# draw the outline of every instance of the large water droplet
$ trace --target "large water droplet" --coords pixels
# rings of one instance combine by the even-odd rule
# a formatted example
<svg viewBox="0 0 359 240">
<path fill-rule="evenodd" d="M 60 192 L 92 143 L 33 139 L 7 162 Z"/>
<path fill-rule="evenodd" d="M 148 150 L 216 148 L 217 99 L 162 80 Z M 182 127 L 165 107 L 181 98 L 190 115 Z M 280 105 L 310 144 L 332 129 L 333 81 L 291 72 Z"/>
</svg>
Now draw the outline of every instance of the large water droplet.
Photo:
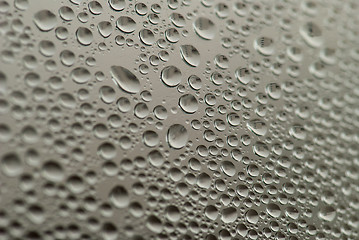
<svg viewBox="0 0 359 240">
<path fill-rule="evenodd" d="M 14 153 L 9 153 L 5 155 L 4 155 L 1 160 L 1 169 L 3 173 L 7 176 L 11 177 L 15 177 L 21 174 L 23 170 L 23 166 L 21 161 L 18 155 Z"/>
<path fill-rule="evenodd" d="M 129 93 L 138 93 L 141 89 L 140 81 L 138 79 L 134 74 L 127 69 L 123 67 L 119 66 L 112 66 L 111 69 L 111 74 L 115 82 L 121 89 Z"/>
<path fill-rule="evenodd" d="M 48 10 L 41 10 L 35 14 L 33 20 L 36 26 L 42 31 L 49 31 L 53 29 L 56 25 L 57 21 L 56 20 L 56 15 L 50 11 Z"/>
<path fill-rule="evenodd" d="M 87 46 L 91 44 L 93 40 L 93 35 L 90 29 L 83 27 L 79 27 L 76 32 L 76 36 L 79 43 L 83 45 Z"/>
<path fill-rule="evenodd" d="M 134 31 L 135 31 L 136 27 L 136 23 L 131 17 L 125 16 L 120 16 L 116 22 L 116 26 L 122 31 L 126 33 L 130 33 Z"/>
<path fill-rule="evenodd" d="M 167 140 L 170 147 L 177 149 L 179 149 L 185 146 L 187 143 L 189 136 L 189 135 L 186 129 L 183 125 L 179 124 L 175 124 L 171 126 L 170 126 L 167 133 Z"/>
<path fill-rule="evenodd" d="M 181 96 L 179 100 L 179 105 L 184 112 L 189 113 L 195 113 L 198 109 L 198 102 L 196 98 L 191 94 L 186 94 L 182 96 Z"/>
<path fill-rule="evenodd" d="M 129 195 L 126 189 L 122 186 L 117 185 L 110 191 L 109 196 L 110 201 L 114 204 L 115 207 L 120 208 L 124 208 L 128 206 L 130 202 Z"/>
<path fill-rule="evenodd" d="M 164 84 L 165 84 L 170 87 L 174 87 L 178 85 L 181 82 L 182 78 L 182 74 L 180 70 L 177 67 L 173 66 L 168 66 L 163 69 L 161 73 L 161 78 Z"/>
<path fill-rule="evenodd" d="M 275 218 L 277 218 L 281 215 L 281 211 L 280 207 L 277 204 L 271 203 L 267 205 L 266 209 L 269 215 Z"/>
<path fill-rule="evenodd" d="M 140 40 L 146 45 L 150 45 L 149 46 L 154 44 L 155 42 L 155 36 L 151 30 L 147 29 L 142 29 L 139 33 Z"/>
<path fill-rule="evenodd" d="M 254 153 L 259 156 L 265 158 L 269 156 L 270 152 L 268 147 L 265 143 L 261 142 L 256 142 L 253 146 Z"/>
<path fill-rule="evenodd" d="M 326 206 L 322 207 L 318 214 L 319 218 L 326 221 L 333 221 L 336 216 L 336 211 L 334 207 L 330 206 Z"/>
<path fill-rule="evenodd" d="M 229 207 L 224 209 L 223 208 L 222 213 L 221 220 L 225 223 L 230 223 L 234 222 L 237 218 L 238 217 L 236 208 L 232 207 Z"/>
<path fill-rule="evenodd" d="M 261 38 L 257 38 L 254 42 L 254 47 L 257 51 L 263 55 L 268 56 L 273 54 L 275 49 L 273 43 L 274 42 L 272 38 L 264 37 L 259 37 Z"/>
<path fill-rule="evenodd" d="M 247 221 L 250 223 L 255 224 L 259 221 L 259 215 L 257 211 L 253 209 L 249 209 L 246 214 L 245 216 Z"/>
<path fill-rule="evenodd" d="M 190 45 L 182 45 L 180 48 L 180 53 L 183 60 L 191 66 L 195 67 L 199 65 L 200 63 L 200 55 L 198 51 L 194 46 Z"/>
<path fill-rule="evenodd" d="M 70 74 L 74 82 L 81 84 L 86 83 L 90 80 L 91 76 L 90 72 L 85 68 L 81 67 L 79 67 L 72 70 L 71 74 Z"/>
<path fill-rule="evenodd" d="M 204 17 L 200 17 L 196 19 L 193 26 L 194 26 L 194 29 L 197 34 L 204 39 L 205 39 L 209 40 L 214 38 L 216 34 L 216 27 L 214 23 L 209 19 Z"/>
<path fill-rule="evenodd" d="M 314 47 L 314 48 L 319 47 L 323 44 L 324 40 L 322 36 L 322 31 L 318 25 L 316 23 L 312 22 L 308 22 L 302 26 L 299 31 L 300 34 L 305 41 L 309 46 Z"/>
<path fill-rule="evenodd" d="M 267 127 L 265 123 L 262 120 L 258 119 L 254 119 L 247 123 L 247 125 L 248 129 L 252 131 L 254 133 L 259 136 L 261 136 L 265 135 L 267 131 Z"/>
<path fill-rule="evenodd" d="M 157 217 L 153 215 L 152 215 L 147 218 L 147 220 L 146 225 L 148 229 L 152 231 L 152 232 L 159 233 L 162 231 L 163 226 L 161 220 Z"/>
</svg>

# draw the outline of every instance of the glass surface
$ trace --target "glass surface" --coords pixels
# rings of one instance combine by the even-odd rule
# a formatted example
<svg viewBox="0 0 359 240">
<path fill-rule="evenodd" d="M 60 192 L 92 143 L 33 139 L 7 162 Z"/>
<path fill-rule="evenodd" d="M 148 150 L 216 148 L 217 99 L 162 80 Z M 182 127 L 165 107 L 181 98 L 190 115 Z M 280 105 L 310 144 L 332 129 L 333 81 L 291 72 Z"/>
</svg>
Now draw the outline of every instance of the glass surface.
<svg viewBox="0 0 359 240">
<path fill-rule="evenodd" d="M 191 239 L 222 240 L 259 239 L 294 240 L 359 239 L 359 2 L 355 0 L 165 0 L 159 1 L 107 0 L 0 0 L 0 240 L 76 240 L 81 239 L 102 240 L 186 240 Z"/>
</svg>

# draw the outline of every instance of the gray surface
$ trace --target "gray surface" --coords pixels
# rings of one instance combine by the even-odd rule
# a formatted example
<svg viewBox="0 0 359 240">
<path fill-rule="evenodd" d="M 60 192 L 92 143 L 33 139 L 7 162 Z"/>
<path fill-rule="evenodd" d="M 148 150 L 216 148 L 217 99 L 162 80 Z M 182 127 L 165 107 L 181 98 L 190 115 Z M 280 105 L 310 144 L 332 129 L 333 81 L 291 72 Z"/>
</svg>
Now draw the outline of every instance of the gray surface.
<svg viewBox="0 0 359 240">
<path fill-rule="evenodd" d="M 354 1 L 257 1 L 253 0 L 241 1 L 125 1 L 121 0 L 99 1 L 0 0 L 0 184 L 0 239 L 257 239 L 358 239 L 359 221 L 359 177 L 358 173 L 359 113 L 359 78 L 358 3 Z"/>
</svg>

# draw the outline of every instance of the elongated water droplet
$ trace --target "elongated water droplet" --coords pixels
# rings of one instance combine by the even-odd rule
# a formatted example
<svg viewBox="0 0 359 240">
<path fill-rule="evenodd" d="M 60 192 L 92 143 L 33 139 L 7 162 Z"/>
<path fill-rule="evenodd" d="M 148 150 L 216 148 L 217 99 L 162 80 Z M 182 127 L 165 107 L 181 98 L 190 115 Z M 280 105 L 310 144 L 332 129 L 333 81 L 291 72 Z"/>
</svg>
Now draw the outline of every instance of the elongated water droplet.
<svg viewBox="0 0 359 240">
<path fill-rule="evenodd" d="M 123 90 L 129 93 L 136 93 L 140 91 L 141 89 L 140 81 L 138 79 L 134 74 L 127 69 L 123 67 L 119 66 L 112 66 L 111 69 L 111 74 L 116 84 Z"/>
</svg>

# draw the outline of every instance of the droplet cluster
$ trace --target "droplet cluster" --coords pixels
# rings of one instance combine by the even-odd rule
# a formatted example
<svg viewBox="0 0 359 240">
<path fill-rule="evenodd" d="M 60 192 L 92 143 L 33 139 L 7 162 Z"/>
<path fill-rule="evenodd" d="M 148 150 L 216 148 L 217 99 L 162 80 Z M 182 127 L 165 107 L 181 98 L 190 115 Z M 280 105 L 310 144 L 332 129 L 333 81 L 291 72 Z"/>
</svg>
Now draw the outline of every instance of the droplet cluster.
<svg viewBox="0 0 359 240">
<path fill-rule="evenodd" d="M 0 0 L 0 239 L 59 240 L 107 240 L 196 239 L 215 240 L 266 239 L 277 240 L 328 239 L 359 240 L 359 3 L 355 0 L 158 0 Z"/>
</svg>

